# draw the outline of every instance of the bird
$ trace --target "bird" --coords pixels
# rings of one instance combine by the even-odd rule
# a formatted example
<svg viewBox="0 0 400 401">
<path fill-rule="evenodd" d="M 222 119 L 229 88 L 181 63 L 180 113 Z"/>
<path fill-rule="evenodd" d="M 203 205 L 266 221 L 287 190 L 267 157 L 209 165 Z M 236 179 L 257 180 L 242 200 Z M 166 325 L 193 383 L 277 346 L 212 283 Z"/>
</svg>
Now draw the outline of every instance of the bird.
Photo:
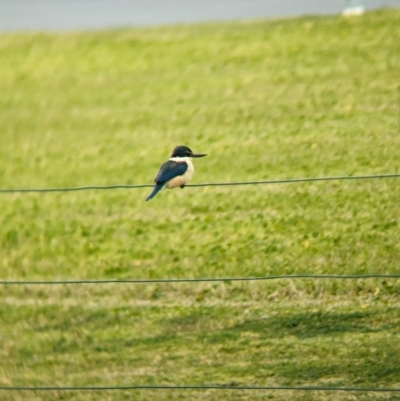
<svg viewBox="0 0 400 401">
<path fill-rule="evenodd" d="M 183 188 L 192 177 L 194 170 L 194 166 L 192 162 L 192 158 L 198 158 L 206 156 L 208 154 L 198 153 L 194 153 L 188 146 L 180 145 L 174 148 L 170 158 L 168 161 L 162 164 L 157 175 L 154 180 L 154 189 L 146 199 L 148 201 L 155 197 L 160 190 L 164 188 L 172 189 L 178 187 Z"/>
</svg>

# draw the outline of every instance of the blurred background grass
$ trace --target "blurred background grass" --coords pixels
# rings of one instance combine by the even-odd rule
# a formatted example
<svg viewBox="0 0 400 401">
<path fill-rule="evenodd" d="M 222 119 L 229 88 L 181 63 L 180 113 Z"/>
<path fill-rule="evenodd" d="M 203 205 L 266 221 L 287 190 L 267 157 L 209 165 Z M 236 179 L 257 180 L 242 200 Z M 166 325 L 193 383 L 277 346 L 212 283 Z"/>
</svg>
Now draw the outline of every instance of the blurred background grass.
<svg viewBox="0 0 400 401">
<path fill-rule="evenodd" d="M 193 183 L 400 172 L 399 70 L 400 53 L 399 10 L 372 12 L 355 19 L 328 17 L 77 33 L 1 35 L 0 45 L 0 181 L 3 188 L 151 183 L 158 169 L 175 145 L 182 144 L 210 155 L 197 161 Z M 398 385 L 398 281 L 366 280 L 341 282 L 304 280 L 267 283 L 82 287 L 2 287 L 0 336 L 4 346 L 0 382 L 7 384 L 114 384 L 166 382 L 175 384 L 212 382 L 326 384 Z M 259 186 L 190 188 L 163 192 L 149 203 L 143 202 L 150 189 L 43 194 L 9 194 L 0 196 L 0 279 L 166 278 L 239 276 L 302 273 L 399 273 L 400 249 L 399 185 L 396 179 L 383 180 Z M 217 396 L 243 400 L 251 394 L 230 394 Z M 165 360 L 167 354 L 171 360 L 154 370 L 148 366 Z M 209 329 L 213 346 L 202 347 Z M 76 393 L 67 399 L 90 399 L 83 393 Z M 156 393 L 164 400 L 184 395 Z M 301 326 L 304 336 L 285 329 Z M 196 370 L 202 350 L 206 363 Z M 343 360 L 358 368 L 343 369 Z M 62 395 L 40 395 L 51 400 Z"/>
</svg>

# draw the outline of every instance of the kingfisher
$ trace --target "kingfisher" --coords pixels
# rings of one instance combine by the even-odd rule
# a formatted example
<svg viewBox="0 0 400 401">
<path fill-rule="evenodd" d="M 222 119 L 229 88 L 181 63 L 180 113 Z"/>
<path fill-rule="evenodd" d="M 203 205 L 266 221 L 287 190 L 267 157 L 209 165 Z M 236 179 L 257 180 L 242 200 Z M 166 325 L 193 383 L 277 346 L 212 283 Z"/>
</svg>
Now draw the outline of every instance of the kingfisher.
<svg viewBox="0 0 400 401">
<path fill-rule="evenodd" d="M 164 188 L 172 189 L 178 187 L 183 188 L 192 177 L 194 170 L 194 166 L 192 162 L 192 158 L 198 158 L 206 156 L 208 154 L 195 153 L 187 146 L 180 145 L 175 147 L 169 160 L 162 165 L 154 181 L 154 188 L 150 195 L 145 199 L 148 201 L 155 197 L 160 190 Z"/>
</svg>

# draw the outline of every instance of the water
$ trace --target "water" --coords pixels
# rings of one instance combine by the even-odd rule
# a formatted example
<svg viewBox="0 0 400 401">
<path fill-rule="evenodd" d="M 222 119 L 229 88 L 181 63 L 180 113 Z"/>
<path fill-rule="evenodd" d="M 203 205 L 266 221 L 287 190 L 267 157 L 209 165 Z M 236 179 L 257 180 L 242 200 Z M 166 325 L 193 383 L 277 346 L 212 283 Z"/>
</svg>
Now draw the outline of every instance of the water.
<svg viewBox="0 0 400 401">
<path fill-rule="evenodd" d="M 334 14 L 341 13 L 349 0 L 0 0 L 0 31 L 37 30 L 69 30 L 98 29 L 129 26 L 142 26 L 209 21 L 243 19 L 270 17 L 289 17 L 307 14 Z M 362 0 L 363 4 L 367 10 L 383 7 L 400 7 L 400 0 Z"/>
</svg>

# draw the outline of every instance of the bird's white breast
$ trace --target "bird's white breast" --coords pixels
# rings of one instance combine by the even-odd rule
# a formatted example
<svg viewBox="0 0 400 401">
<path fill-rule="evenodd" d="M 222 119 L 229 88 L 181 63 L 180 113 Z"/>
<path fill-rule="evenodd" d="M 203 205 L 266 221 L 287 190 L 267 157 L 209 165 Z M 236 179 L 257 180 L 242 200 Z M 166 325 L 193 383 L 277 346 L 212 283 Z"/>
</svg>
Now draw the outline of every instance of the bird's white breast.
<svg viewBox="0 0 400 401">
<path fill-rule="evenodd" d="M 180 162 L 186 162 L 188 166 L 188 167 L 184 174 L 179 176 L 175 177 L 166 183 L 165 188 L 172 189 L 172 188 L 181 187 L 181 186 L 186 184 L 192 177 L 194 172 L 194 166 L 190 157 L 174 157 L 170 158 L 171 161 Z"/>
</svg>

